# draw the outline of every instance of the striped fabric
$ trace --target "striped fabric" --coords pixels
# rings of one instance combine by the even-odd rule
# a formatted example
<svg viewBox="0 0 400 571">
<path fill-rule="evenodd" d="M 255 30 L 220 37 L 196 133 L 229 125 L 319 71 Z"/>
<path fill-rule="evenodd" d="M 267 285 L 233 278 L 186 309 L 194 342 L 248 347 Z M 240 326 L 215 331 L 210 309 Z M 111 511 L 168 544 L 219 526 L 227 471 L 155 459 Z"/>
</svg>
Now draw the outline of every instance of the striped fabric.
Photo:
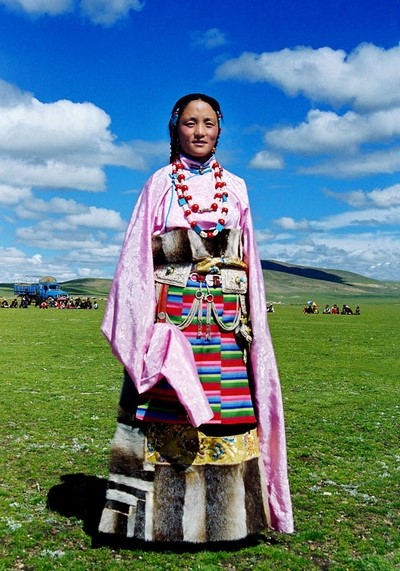
<svg viewBox="0 0 400 571">
<path fill-rule="evenodd" d="M 243 355 L 233 332 L 221 330 L 213 318 L 208 330 L 206 323 L 206 301 L 203 302 L 201 323 L 198 327 L 197 316 L 189 326 L 182 331 L 191 344 L 200 379 L 214 415 L 210 423 L 221 424 L 254 423 L 255 418 L 249 386 L 247 368 L 243 361 Z M 185 409 L 179 404 L 175 392 L 164 379 L 153 389 L 144 394 L 137 409 L 136 419 L 151 422 L 188 423 Z M 189 313 L 195 295 L 199 288 L 199 282 L 189 280 L 185 288 L 170 286 L 167 298 L 167 312 L 172 323 L 178 325 Z M 210 288 L 218 314 L 225 324 L 233 323 L 237 310 L 237 294 L 223 294 L 219 286 Z"/>
</svg>

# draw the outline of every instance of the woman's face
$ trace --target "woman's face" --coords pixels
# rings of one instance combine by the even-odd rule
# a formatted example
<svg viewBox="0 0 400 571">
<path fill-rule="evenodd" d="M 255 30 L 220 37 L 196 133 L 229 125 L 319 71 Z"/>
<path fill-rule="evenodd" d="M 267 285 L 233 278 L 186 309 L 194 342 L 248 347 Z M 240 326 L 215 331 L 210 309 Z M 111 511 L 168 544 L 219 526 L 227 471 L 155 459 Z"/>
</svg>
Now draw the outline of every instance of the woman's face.
<svg viewBox="0 0 400 571">
<path fill-rule="evenodd" d="M 212 154 L 212 150 L 217 141 L 219 133 L 219 128 L 218 119 L 216 113 L 209 104 L 201 100 L 192 100 L 184 109 L 178 123 L 178 136 L 181 150 L 185 154 L 203 162 L 207 160 Z"/>
</svg>

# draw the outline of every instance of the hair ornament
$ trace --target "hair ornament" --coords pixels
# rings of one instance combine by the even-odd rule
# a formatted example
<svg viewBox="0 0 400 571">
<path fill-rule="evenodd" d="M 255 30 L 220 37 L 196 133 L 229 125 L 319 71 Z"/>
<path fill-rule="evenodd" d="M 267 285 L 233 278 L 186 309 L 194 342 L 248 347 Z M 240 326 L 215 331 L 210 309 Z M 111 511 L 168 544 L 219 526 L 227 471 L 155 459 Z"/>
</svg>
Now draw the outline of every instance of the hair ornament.
<svg viewBox="0 0 400 571">
<path fill-rule="evenodd" d="M 170 121 L 173 127 L 176 127 L 178 121 L 179 113 L 179 108 L 172 113 Z"/>
</svg>

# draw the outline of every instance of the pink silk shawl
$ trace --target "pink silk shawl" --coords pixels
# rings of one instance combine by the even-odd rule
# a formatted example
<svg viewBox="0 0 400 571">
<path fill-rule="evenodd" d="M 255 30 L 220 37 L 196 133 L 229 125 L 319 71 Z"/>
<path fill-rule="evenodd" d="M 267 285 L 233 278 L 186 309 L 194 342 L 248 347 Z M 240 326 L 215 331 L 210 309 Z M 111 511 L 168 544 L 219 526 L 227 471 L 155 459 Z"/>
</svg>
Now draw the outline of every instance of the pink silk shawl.
<svg viewBox="0 0 400 571">
<path fill-rule="evenodd" d="M 143 188 L 128 225 L 120 257 L 110 291 L 102 329 L 115 355 L 126 368 L 139 394 L 149 390 L 163 377 L 172 385 L 192 424 L 197 427 L 212 419 L 212 412 L 199 380 L 190 344 L 179 329 L 168 323 L 154 323 L 155 297 L 151 236 L 173 228 L 188 226 L 171 185 L 171 166 L 167 165 L 153 174 Z M 243 255 L 249 269 L 249 302 L 253 339 L 250 351 L 254 398 L 260 447 L 266 476 L 272 529 L 288 533 L 293 531 L 292 509 L 287 472 L 286 446 L 281 388 L 270 334 L 267 323 L 263 274 L 255 240 L 245 183 L 242 179 L 224 170 L 224 176 L 229 192 L 229 213 L 226 219 L 226 228 L 241 228 L 243 233 Z M 212 172 L 190 178 L 190 191 L 195 196 L 209 192 L 209 200 L 213 200 Z M 206 214 L 196 216 L 203 227 L 211 226 Z"/>
</svg>

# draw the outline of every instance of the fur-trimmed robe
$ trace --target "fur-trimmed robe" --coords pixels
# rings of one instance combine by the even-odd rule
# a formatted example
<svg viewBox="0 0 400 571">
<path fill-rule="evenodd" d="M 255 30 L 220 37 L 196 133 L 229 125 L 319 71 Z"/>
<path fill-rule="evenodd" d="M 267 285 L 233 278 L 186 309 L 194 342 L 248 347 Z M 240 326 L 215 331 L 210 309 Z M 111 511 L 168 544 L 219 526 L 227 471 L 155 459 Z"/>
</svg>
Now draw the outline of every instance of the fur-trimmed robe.
<svg viewBox="0 0 400 571">
<path fill-rule="evenodd" d="M 102 329 L 116 356 L 124 366 L 140 394 L 150 389 L 164 376 L 171 384 L 194 426 L 206 424 L 213 416 L 198 376 L 190 344 L 176 327 L 167 323 L 154 323 L 155 301 L 152 238 L 173 228 L 189 228 L 171 184 L 171 166 L 169 165 L 154 173 L 143 188 L 131 218 L 110 292 Z M 261 265 L 255 241 L 246 188 L 243 180 L 225 170 L 223 175 L 229 194 L 229 213 L 226 218 L 226 228 L 241 229 L 243 238 L 243 257 L 248 267 L 249 300 L 251 324 L 253 338 L 250 355 L 259 442 L 267 480 L 268 498 L 272 529 L 289 533 L 293 531 L 292 509 L 287 475 L 286 448 L 282 399 L 278 373 L 266 317 L 266 303 Z M 188 179 L 191 194 L 208 204 L 213 200 L 214 188 L 212 171 Z M 215 223 L 215 214 L 204 213 L 196 216 L 204 229 Z M 182 161 L 187 167 L 187 159 L 182 157 Z"/>
</svg>

